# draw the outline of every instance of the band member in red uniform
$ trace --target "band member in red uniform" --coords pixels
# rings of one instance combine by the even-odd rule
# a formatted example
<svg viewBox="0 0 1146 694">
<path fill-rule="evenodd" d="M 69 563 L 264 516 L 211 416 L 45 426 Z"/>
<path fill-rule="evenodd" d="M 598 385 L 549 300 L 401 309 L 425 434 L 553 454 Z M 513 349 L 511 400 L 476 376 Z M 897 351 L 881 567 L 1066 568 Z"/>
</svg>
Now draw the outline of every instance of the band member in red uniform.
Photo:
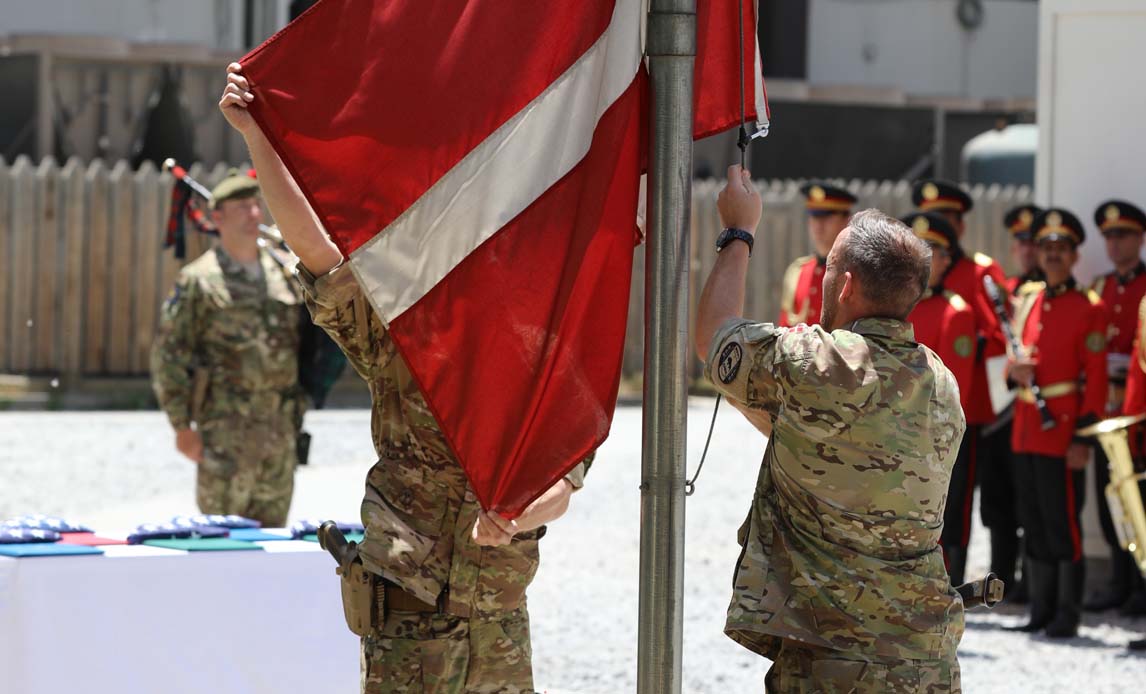
<svg viewBox="0 0 1146 694">
<path fill-rule="evenodd" d="M 798 258 L 789 265 L 782 279 L 781 310 L 777 325 L 788 327 L 801 323 L 814 325 L 819 323 L 822 304 L 821 288 L 827 255 L 840 232 L 846 227 L 857 198 L 846 190 L 823 182 L 810 182 L 800 187 L 801 193 L 805 196 L 808 219 L 808 232 L 815 254 Z"/>
<path fill-rule="evenodd" d="M 1017 495 L 1009 450 L 1011 434 L 1011 411 L 1006 411 L 991 425 L 989 441 L 996 446 L 996 455 L 988 462 L 976 466 L 977 481 L 980 491 L 980 513 L 983 524 L 990 532 L 990 570 L 1002 579 L 1007 587 L 1007 601 L 1019 603 L 1026 603 L 1026 584 L 1016 579 L 1020 553 L 1018 532 Z M 1038 266 L 1036 248 L 1030 233 L 1031 223 L 1041 211 L 1038 207 L 1028 204 L 1012 208 L 1004 215 L 1003 222 L 1011 238 L 1011 254 L 1021 274 L 1006 279 L 1004 286 L 1009 296 L 1016 301 L 1022 286 L 1026 292 L 1037 286 L 1044 278 Z M 1001 450 L 1004 445 L 1007 450 L 1006 456 Z"/>
<path fill-rule="evenodd" d="M 943 217 L 934 213 L 919 212 L 900 219 L 920 238 L 928 243 L 932 248 L 931 271 L 928 288 L 907 319 L 914 327 L 916 341 L 933 349 L 954 376 L 960 388 L 960 401 L 965 411 L 971 391 L 976 340 L 976 327 L 974 313 L 963 298 L 944 287 L 942 281 L 953 260 L 953 254 L 958 248 L 955 230 Z M 963 581 L 956 573 L 962 574 L 970 532 L 974 478 L 970 475 L 969 444 L 965 438 L 953 468 L 944 514 L 944 525 L 940 540 L 953 584 L 957 585 Z M 960 563 L 952 567 L 952 559 Z"/>
<path fill-rule="evenodd" d="M 1140 258 L 1146 226 L 1146 213 L 1129 202 L 1110 200 L 1099 205 L 1094 214 L 1095 224 L 1104 237 L 1107 255 L 1114 267 L 1113 271 L 1096 279 L 1092 288 L 1103 300 L 1109 321 L 1107 362 L 1109 383 L 1106 413 L 1110 417 L 1122 412 L 1127 377 L 1138 320 L 1138 309 L 1146 290 L 1146 266 Z M 1098 611 L 1118 607 L 1128 616 L 1146 614 L 1146 590 L 1142 589 L 1142 580 L 1129 552 L 1123 549 L 1116 534 L 1104 491 L 1110 480 L 1108 462 L 1099 447 L 1096 451 L 1096 494 L 1098 514 L 1104 538 L 1110 548 L 1112 559 L 1111 582 L 1087 599 L 1083 606 L 1088 610 Z"/>
<path fill-rule="evenodd" d="M 1137 415 L 1146 413 L 1146 299 L 1142 300 L 1138 312 L 1138 325 L 1128 372 L 1126 390 L 1122 415 Z M 1140 460 L 1143 452 L 1143 425 L 1137 425 L 1131 430 L 1130 437 L 1131 448 L 1136 460 Z M 1146 637 L 1129 641 L 1128 648 L 1132 651 L 1146 651 Z M 1146 482 L 1139 482 L 1139 489 L 1145 499 L 1146 497 Z M 1136 576 L 1137 581 L 1142 582 L 1142 576 L 1140 572 Z"/>
<path fill-rule="evenodd" d="M 1034 219 L 1042 210 L 1036 206 L 1028 204 L 1014 207 L 1005 214 L 1004 223 L 1011 236 L 1011 257 L 1019 269 L 1019 274 L 1006 279 L 1005 288 L 1012 297 L 1017 295 L 1019 287 L 1028 282 L 1040 282 L 1044 279 L 1038 266 L 1036 248 L 1030 233 L 1030 226 Z"/>
<path fill-rule="evenodd" d="M 1008 379 L 1021 387 L 1014 405 L 1012 440 L 1020 513 L 1030 574 L 1030 621 L 1018 629 L 1031 632 L 1043 630 L 1052 638 L 1075 637 L 1080 619 L 1084 572 L 1079 518 L 1084 492 L 1084 472 L 1091 450 L 1091 442 L 1075 436 L 1075 430 L 1101 419 L 1105 410 L 1107 385 L 1106 356 L 1107 313 L 1098 294 L 1078 288 L 1072 274 L 1085 233 L 1079 220 L 1067 210 L 1055 207 L 1040 214 L 1032 224 L 1040 265 L 1047 279 L 1044 289 L 1024 294 L 1012 322 L 1025 352 L 1008 360 Z M 1054 424 L 1044 431 L 1042 414 L 1036 403 L 1036 383 Z"/>
<path fill-rule="evenodd" d="M 1005 344 L 994 307 L 983 285 L 983 276 L 990 275 L 1000 287 L 1004 286 L 1005 277 L 1000 266 L 988 256 L 977 252 L 970 256 L 964 254 L 961 243 L 953 253 L 953 263 L 942 281 L 945 288 L 961 296 L 970 306 L 975 316 L 977 337 L 973 378 L 965 409 L 967 432 L 965 436 L 970 479 L 975 481 L 977 468 L 987 465 L 1006 471 L 1010 453 L 1005 432 L 985 428 L 997 419 L 990 400 L 986 371 L 986 358 L 1005 354 Z M 950 222 L 960 240 L 964 232 L 964 214 L 972 208 L 973 202 L 968 194 L 955 184 L 936 180 L 918 182 L 913 188 L 912 200 L 922 211 L 940 214 Z M 966 546 L 952 545 L 944 548 L 952 583 L 962 583 L 966 556 Z"/>
</svg>

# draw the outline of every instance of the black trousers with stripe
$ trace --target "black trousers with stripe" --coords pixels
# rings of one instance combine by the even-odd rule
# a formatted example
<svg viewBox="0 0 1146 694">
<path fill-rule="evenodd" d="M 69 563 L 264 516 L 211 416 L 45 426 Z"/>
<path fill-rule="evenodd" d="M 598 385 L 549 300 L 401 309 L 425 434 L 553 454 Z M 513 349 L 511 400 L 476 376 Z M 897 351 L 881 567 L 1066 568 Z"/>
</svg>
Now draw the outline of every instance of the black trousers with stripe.
<svg viewBox="0 0 1146 694">
<path fill-rule="evenodd" d="M 1068 470 L 1065 458 L 1026 453 L 1016 453 L 1014 457 L 1019 519 L 1024 532 L 1026 554 L 1033 559 L 1047 561 L 1076 561 L 1082 559 L 1082 547 L 1080 515 L 1085 495 L 1085 472 Z"/>
<path fill-rule="evenodd" d="M 952 470 L 944 514 L 944 522 L 940 542 L 943 547 L 956 547 L 965 548 L 969 545 L 975 476 L 976 449 L 979 442 L 980 426 L 969 426 L 964 434 L 956 460 Z"/>
</svg>

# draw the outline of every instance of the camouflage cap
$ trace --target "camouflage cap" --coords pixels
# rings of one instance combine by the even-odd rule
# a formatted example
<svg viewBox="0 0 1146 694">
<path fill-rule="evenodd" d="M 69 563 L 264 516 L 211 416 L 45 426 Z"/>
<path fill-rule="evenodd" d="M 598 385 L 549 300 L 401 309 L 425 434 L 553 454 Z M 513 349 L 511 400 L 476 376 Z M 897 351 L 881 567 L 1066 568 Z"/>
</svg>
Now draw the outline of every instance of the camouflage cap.
<svg viewBox="0 0 1146 694">
<path fill-rule="evenodd" d="M 212 190 L 212 206 L 217 209 L 220 204 L 226 200 L 237 199 L 254 196 L 260 192 L 257 180 L 247 172 L 242 172 L 238 169 L 232 167 L 227 174 Z"/>
</svg>

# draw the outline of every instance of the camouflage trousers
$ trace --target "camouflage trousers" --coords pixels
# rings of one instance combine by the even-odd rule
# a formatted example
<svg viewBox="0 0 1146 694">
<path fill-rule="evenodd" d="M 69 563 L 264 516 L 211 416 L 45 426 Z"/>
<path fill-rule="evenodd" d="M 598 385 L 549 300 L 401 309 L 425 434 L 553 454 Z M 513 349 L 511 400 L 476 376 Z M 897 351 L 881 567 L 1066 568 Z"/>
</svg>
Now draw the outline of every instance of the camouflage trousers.
<svg viewBox="0 0 1146 694">
<path fill-rule="evenodd" d="M 365 637 L 362 641 L 362 694 L 524 694 L 533 692 L 529 622 L 526 606 L 512 610 L 467 620 L 451 615 L 390 611 L 377 635 Z"/>
<path fill-rule="evenodd" d="M 765 688 L 769 694 L 860 694 L 909 693 L 944 694 L 961 692 L 959 665 L 954 656 L 949 660 L 916 660 L 885 658 L 875 658 L 812 646 L 791 640 L 784 640 L 779 653 L 766 677 Z"/>
<path fill-rule="evenodd" d="M 296 430 L 293 420 L 284 418 L 280 421 L 251 422 L 247 420 L 206 422 L 200 426 L 204 447 L 204 458 L 197 468 L 197 502 L 201 512 L 212 514 L 235 514 L 260 521 L 264 527 L 285 527 L 292 497 L 296 462 Z"/>
</svg>

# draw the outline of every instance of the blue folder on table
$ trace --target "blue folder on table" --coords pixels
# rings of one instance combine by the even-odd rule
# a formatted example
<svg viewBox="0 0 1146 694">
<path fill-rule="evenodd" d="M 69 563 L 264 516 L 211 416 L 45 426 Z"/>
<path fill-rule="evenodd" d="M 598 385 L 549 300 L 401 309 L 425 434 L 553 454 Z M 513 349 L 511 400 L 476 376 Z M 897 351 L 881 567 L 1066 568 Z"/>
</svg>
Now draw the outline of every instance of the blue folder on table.
<svg viewBox="0 0 1146 694">
<path fill-rule="evenodd" d="M 25 557 L 63 556 L 80 555 L 101 555 L 105 552 L 97 547 L 93 547 L 60 543 L 50 543 L 41 542 L 37 543 L 17 544 L 6 544 L 0 545 L 0 556 Z"/>
<path fill-rule="evenodd" d="M 274 534 L 263 530 L 259 528 L 240 528 L 230 530 L 230 539 L 250 542 L 265 541 L 272 541 L 293 540 L 289 534 Z"/>
</svg>

